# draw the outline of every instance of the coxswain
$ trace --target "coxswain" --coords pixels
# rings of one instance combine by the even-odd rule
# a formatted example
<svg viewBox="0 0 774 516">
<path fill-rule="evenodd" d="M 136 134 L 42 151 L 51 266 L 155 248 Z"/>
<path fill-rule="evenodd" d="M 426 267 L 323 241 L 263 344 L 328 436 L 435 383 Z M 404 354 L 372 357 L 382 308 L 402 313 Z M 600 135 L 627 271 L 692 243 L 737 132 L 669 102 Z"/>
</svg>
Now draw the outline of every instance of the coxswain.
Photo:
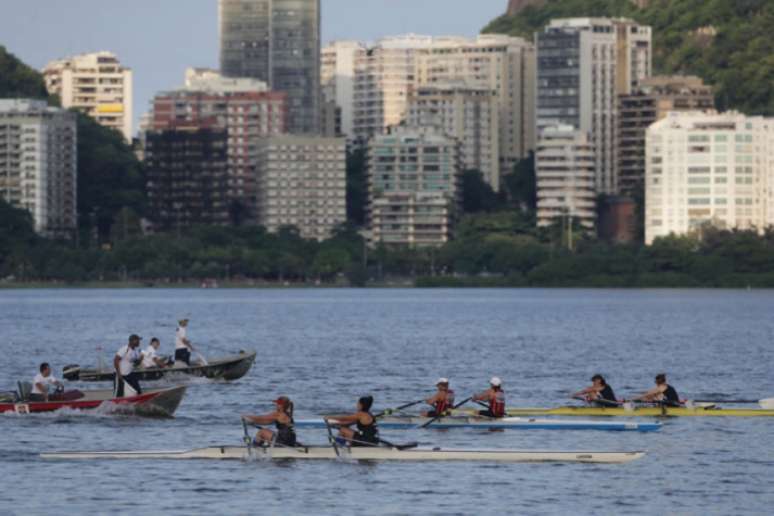
<svg viewBox="0 0 774 516">
<path fill-rule="evenodd" d="M 581 398 L 593 405 L 602 406 L 609 406 L 618 405 L 619 403 L 615 396 L 613 389 L 608 385 L 604 377 L 599 374 L 595 374 L 591 379 L 592 385 L 584 389 L 573 394 L 571 398 Z"/>
<path fill-rule="evenodd" d="M 667 382 L 666 374 L 662 373 L 655 376 L 656 387 L 646 392 L 640 396 L 632 399 L 634 401 L 656 402 L 668 406 L 681 406 L 682 403 L 676 390 L 670 385 Z"/>
<path fill-rule="evenodd" d="M 449 388 L 449 380 L 446 378 L 439 378 L 436 383 L 437 391 L 435 394 L 424 401 L 434 409 L 422 413 L 424 417 L 439 417 L 447 414 L 454 405 L 455 396 L 454 391 Z"/>
<path fill-rule="evenodd" d="M 501 418 L 505 416 L 505 394 L 502 388 L 502 382 L 500 378 L 495 376 L 490 379 L 490 388 L 483 392 L 472 396 L 473 401 L 479 401 L 488 403 L 489 408 L 485 410 L 480 410 L 479 415 L 492 418 Z"/>
<path fill-rule="evenodd" d="M 280 446 L 295 447 L 297 442 L 293 419 L 294 403 L 286 396 L 281 396 L 274 401 L 276 407 L 274 411 L 263 415 L 246 415 L 242 416 L 244 420 L 256 425 L 266 425 L 275 424 L 276 432 L 266 428 L 261 428 L 255 436 L 254 441 L 254 446 L 261 446 L 265 443 L 269 444 L 273 443 Z"/>
<path fill-rule="evenodd" d="M 116 397 L 124 397 L 125 393 L 125 384 L 129 384 L 138 396 L 142 391 L 139 382 L 139 375 L 133 370 L 135 366 L 140 364 L 142 359 L 142 355 L 139 349 L 141 339 L 137 334 L 132 334 L 129 338 L 128 344 L 118 350 L 114 358 L 114 368 L 116 372 L 115 381 L 115 393 Z"/>
<path fill-rule="evenodd" d="M 342 439 L 352 447 L 365 446 L 377 446 L 379 443 L 378 430 L 376 419 L 370 412 L 373 402 L 373 397 L 369 395 L 359 398 L 357 405 L 355 414 L 335 415 L 329 416 L 326 418 L 331 424 L 339 426 L 339 434 Z M 349 428 L 352 424 L 356 425 L 357 431 Z"/>
<path fill-rule="evenodd" d="M 45 362 L 39 365 L 39 372 L 34 378 L 32 384 L 32 389 L 29 397 L 29 401 L 46 402 L 57 396 L 53 395 L 50 396 L 49 391 L 50 387 L 54 386 L 57 392 L 63 391 L 64 387 L 63 383 L 61 382 L 52 375 L 50 365 Z"/>
<path fill-rule="evenodd" d="M 189 320 L 187 319 L 182 319 L 178 321 L 178 326 L 176 330 L 175 345 L 175 362 L 180 361 L 190 366 L 191 358 L 191 352 L 194 350 L 191 342 L 187 337 L 187 327 Z"/>
<path fill-rule="evenodd" d="M 155 367 L 162 368 L 167 367 L 167 361 L 157 354 L 160 346 L 160 342 L 158 338 L 154 337 L 150 341 L 149 345 L 146 349 L 142 351 L 142 367 L 147 369 Z"/>
</svg>

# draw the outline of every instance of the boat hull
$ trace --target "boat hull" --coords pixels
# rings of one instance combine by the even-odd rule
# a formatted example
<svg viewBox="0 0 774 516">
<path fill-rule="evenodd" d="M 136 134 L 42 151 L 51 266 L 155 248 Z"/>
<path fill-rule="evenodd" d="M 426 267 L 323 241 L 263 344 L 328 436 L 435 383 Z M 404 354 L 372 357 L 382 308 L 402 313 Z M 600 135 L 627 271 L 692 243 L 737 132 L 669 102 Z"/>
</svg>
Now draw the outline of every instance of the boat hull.
<svg viewBox="0 0 774 516">
<path fill-rule="evenodd" d="M 64 409 L 79 410 L 95 410 L 100 409 L 112 413 L 135 415 L 147 417 L 172 417 L 179 406 L 186 391 L 186 386 L 171 387 L 173 388 L 148 390 L 140 395 L 114 399 L 112 390 L 105 390 L 85 391 L 83 397 L 77 399 L 64 401 L 0 403 L 0 413 L 11 412 L 22 414 L 29 414 L 51 412 Z"/>
<path fill-rule="evenodd" d="M 470 461 L 493 462 L 568 462 L 591 463 L 626 463 L 643 457 L 645 452 L 549 451 L 527 450 L 468 449 L 416 448 L 402 450 L 384 447 L 364 447 L 360 448 L 343 448 L 339 450 L 342 459 L 384 461 L 394 460 L 411 461 Z M 337 459 L 336 450 L 329 446 L 316 446 L 289 448 L 253 448 L 229 446 L 222 446 L 181 451 L 117 451 L 95 452 L 60 452 L 42 453 L 40 458 L 52 460 L 94 460 L 98 459 L 171 460 L 190 460 L 199 459 L 222 460 L 245 460 L 253 458 L 266 459 L 330 460 Z"/>
<path fill-rule="evenodd" d="M 472 416 L 456 416 L 437 419 L 425 428 L 444 429 L 486 429 L 545 430 L 589 430 L 612 431 L 630 431 L 649 432 L 656 431 L 663 427 L 661 423 L 648 423 L 627 421 L 623 422 L 603 421 L 544 419 L 509 417 L 498 419 L 485 418 Z M 432 419 L 427 417 L 414 417 L 386 416 L 378 419 L 378 426 L 383 429 L 414 429 L 426 424 Z M 294 423 L 297 428 L 325 428 L 327 423 L 322 419 L 296 419 Z"/>
<path fill-rule="evenodd" d="M 213 379 L 231 381 L 241 378 L 249 372 L 256 358 L 256 351 L 212 360 L 206 365 L 163 368 L 138 368 L 134 370 L 142 381 L 150 381 L 159 380 L 169 376 L 184 375 Z M 73 381 L 113 381 L 115 373 L 113 369 L 85 369 L 74 367 L 69 367 L 62 373 L 65 379 Z"/>
<path fill-rule="evenodd" d="M 632 417 L 769 417 L 774 417 L 774 410 L 737 408 L 687 407 L 636 407 L 632 409 L 621 407 L 581 407 L 567 406 L 552 408 L 508 408 L 506 411 L 509 416 L 583 416 L 587 417 L 596 416 Z M 468 414 L 472 411 L 457 411 L 455 413 Z"/>
</svg>

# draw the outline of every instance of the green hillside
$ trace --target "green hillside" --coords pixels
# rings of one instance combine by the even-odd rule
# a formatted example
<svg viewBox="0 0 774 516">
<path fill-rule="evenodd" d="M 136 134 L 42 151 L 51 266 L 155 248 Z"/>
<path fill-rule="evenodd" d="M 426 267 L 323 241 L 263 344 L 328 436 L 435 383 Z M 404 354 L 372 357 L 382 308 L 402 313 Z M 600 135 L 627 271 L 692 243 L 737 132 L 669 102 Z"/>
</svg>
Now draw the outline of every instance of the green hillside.
<svg viewBox="0 0 774 516">
<path fill-rule="evenodd" d="M 534 32 L 541 29 L 551 18 L 581 16 L 626 16 L 653 27 L 654 35 L 654 73 L 674 73 L 698 75 L 716 88 L 716 99 L 720 109 L 737 109 L 749 114 L 774 115 L 774 39 L 771 34 L 774 23 L 774 0 L 651 0 L 646 8 L 639 9 L 629 0 L 549 0 L 541 7 L 528 7 L 516 16 L 503 16 L 491 22 L 482 32 L 511 34 L 532 39 Z"/>
</svg>

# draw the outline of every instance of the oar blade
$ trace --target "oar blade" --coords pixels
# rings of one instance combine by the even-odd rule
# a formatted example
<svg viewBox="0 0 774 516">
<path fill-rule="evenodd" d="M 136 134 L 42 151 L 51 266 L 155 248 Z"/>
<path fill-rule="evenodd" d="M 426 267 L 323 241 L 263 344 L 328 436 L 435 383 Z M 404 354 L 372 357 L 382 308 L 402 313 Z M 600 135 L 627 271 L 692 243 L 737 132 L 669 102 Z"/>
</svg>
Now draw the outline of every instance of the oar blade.
<svg viewBox="0 0 774 516">
<path fill-rule="evenodd" d="M 769 410 L 774 410 L 774 398 L 765 398 L 767 399 L 763 399 L 759 400 L 759 404 L 761 408 Z"/>
</svg>

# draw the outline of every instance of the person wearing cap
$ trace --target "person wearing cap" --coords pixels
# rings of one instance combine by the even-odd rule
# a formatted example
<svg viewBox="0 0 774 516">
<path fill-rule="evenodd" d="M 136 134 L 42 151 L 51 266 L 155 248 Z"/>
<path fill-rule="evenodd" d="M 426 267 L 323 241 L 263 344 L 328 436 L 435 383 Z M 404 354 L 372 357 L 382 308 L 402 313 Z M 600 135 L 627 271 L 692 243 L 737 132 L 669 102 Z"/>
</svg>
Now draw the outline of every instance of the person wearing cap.
<svg viewBox="0 0 774 516">
<path fill-rule="evenodd" d="M 182 319 L 178 321 L 178 326 L 176 330 L 175 347 L 175 362 L 180 361 L 190 366 L 191 358 L 191 352 L 193 351 L 193 347 L 189 339 L 187 339 L 187 325 L 189 321 L 188 319 Z"/>
<path fill-rule="evenodd" d="M 367 446 L 378 446 L 379 442 L 378 429 L 376 419 L 370 412 L 374 401 L 372 396 L 368 395 L 359 398 L 356 407 L 356 412 L 352 414 L 336 415 L 327 416 L 326 420 L 331 424 L 339 426 L 339 434 L 342 439 L 352 447 Z M 356 425 L 357 431 L 349 428 L 352 424 Z"/>
<path fill-rule="evenodd" d="M 434 395 L 424 401 L 429 405 L 434 409 L 423 413 L 423 416 L 430 417 L 439 417 L 447 413 L 454 405 L 455 396 L 454 391 L 449 388 L 449 380 L 443 377 L 438 379 L 436 383 L 437 391 Z"/>
<path fill-rule="evenodd" d="M 155 367 L 162 368 L 166 367 L 167 363 L 165 359 L 158 355 L 158 350 L 160 346 L 160 342 L 158 338 L 154 337 L 150 340 L 149 346 L 146 349 L 142 351 L 142 367 L 147 369 Z"/>
<path fill-rule="evenodd" d="M 479 411 L 479 415 L 494 418 L 501 418 L 505 416 L 506 409 L 505 398 L 505 394 L 502 388 L 502 382 L 500 378 L 495 376 L 490 379 L 490 388 L 483 392 L 475 395 L 471 398 L 475 401 L 479 401 L 488 403 L 488 409 Z"/>
<path fill-rule="evenodd" d="M 276 408 L 274 411 L 263 415 L 243 415 L 242 418 L 246 421 L 256 425 L 266 425 L 275 424 L 276 432 L 266 428 L 261 428 L 254 438 L 253 444 L 256 446 L 261 446 L 265 443 L 273 443 L 276 445 L 291 447 L 296 446 L 297 440 L 294 425 L 293 415 L 294 405 L 292 401 L 286 396 L 281 396 L 274 401 Z"/>
<path fill-rule="evenodd" d="M 141 337 L 133 333 L 129 338 L 128 344 L 118 350 L 114 358 L 114 367 L 116 372 L 115 379 L 115 393 L 116 397 L 124 397 L 125 393 L 125 385 L 128 383 L 138 396 L 142 391 L 139 382 L 139 375 L 133 371 L 134 367 L 140 363 L 142 359 L 142 355 L 139 349 Z"/>
</svg>

